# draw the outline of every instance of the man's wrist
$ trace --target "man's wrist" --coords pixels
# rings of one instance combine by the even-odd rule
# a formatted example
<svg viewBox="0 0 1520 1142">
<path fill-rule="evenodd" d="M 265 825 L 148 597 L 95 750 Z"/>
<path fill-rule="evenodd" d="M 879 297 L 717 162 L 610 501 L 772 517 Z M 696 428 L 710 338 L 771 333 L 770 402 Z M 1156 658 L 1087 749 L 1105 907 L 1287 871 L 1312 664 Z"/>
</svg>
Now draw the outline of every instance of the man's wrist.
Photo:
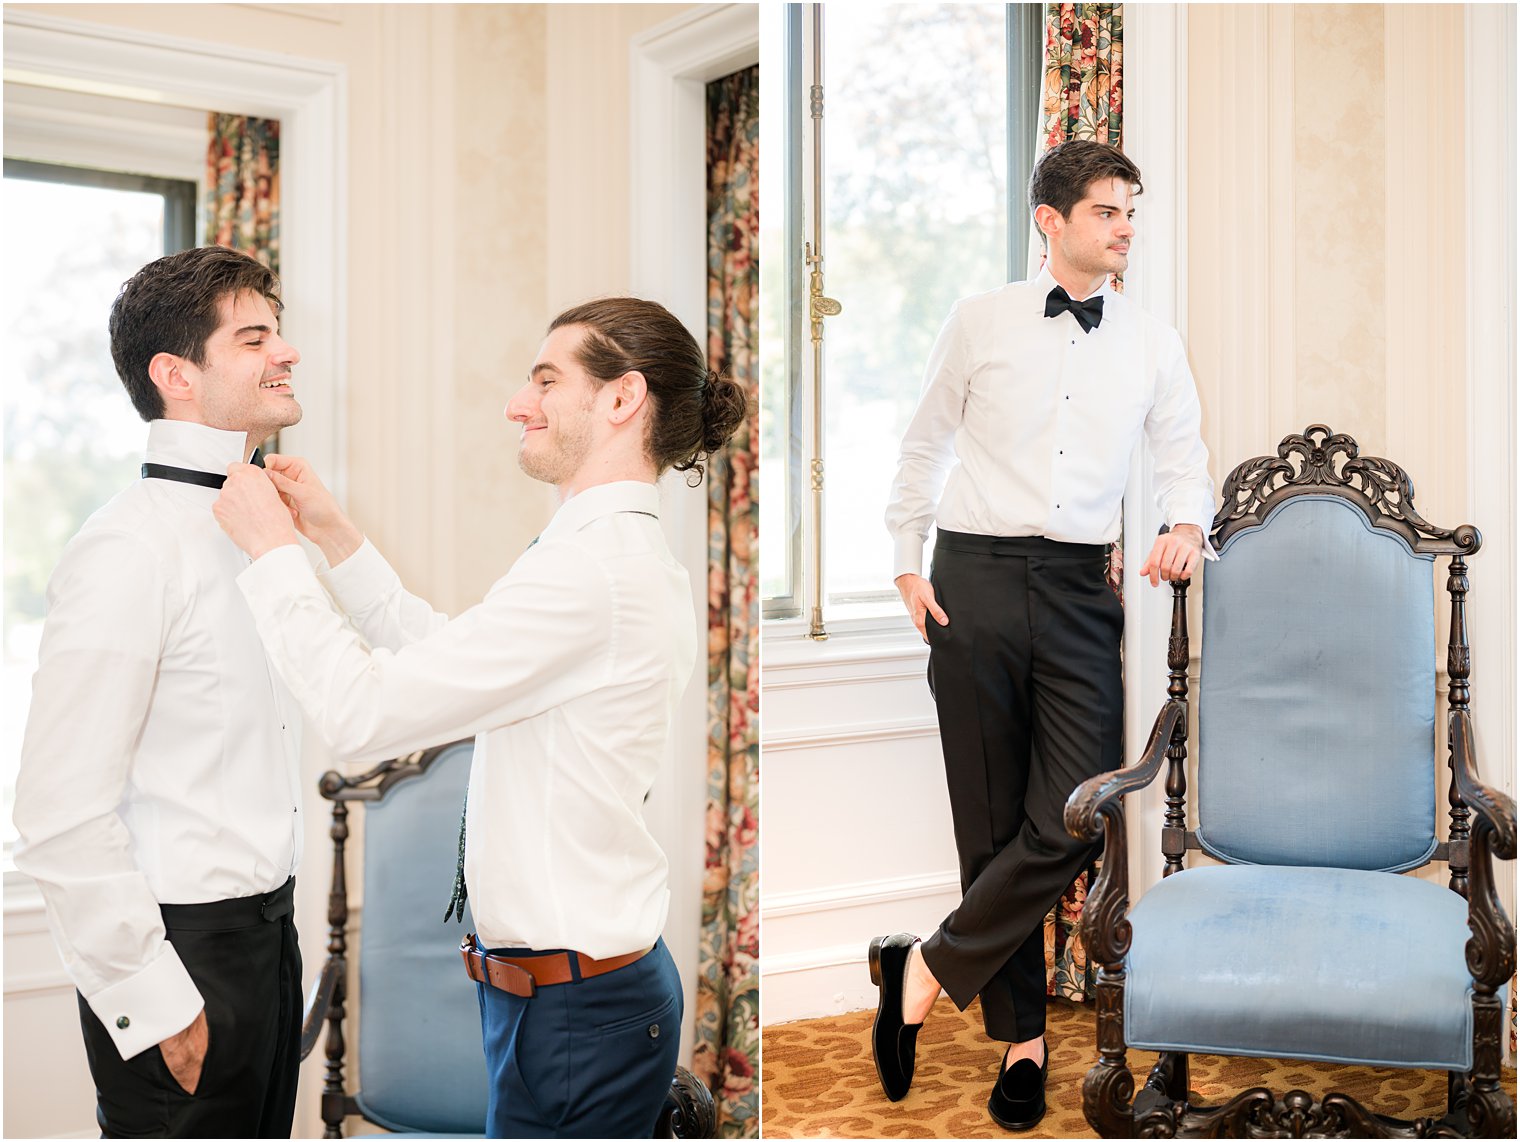
<svg viewBox="0 0 1520 1142">
<path fill-rule="evenodd" d="M 289 536 L 284 538 L 273 538 L 267 541 L 255 545 L 249 549 L 247 553 L 252 560 L 257 560 L 269 552 L 285 546 L 300 546 L 296 534 L 292 531 Z"/>
<path fill-rule="evenodd" d="M 364 542 L 364 535 L 355 527 L 346 521 L 345 523 L 328 530 L 318 538 L 317 543 L 329 567 L 336 567 L 358 551 Z"/>
</svg>

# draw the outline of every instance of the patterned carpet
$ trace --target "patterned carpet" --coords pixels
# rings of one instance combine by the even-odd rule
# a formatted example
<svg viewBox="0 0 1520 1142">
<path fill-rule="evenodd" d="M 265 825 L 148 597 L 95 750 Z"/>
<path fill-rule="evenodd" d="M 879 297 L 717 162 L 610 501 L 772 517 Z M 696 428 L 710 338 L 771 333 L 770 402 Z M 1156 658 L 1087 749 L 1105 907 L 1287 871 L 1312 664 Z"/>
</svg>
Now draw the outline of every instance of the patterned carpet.
<svg viewBox="0 0 1520 1142">
<path fill-rule="evenodd" d="M 920 1033 L 915 1081 L 906 1099 L 890 1104 L 881 1092 L 872 1061 L 869 1037 L 874 1011 L 768 1026 L 763 1031 L 762 1127 L 765 1138 L 1008 1138 L 986 1115 L 986 1102 L 1001 1054 L 984 1036 L 977 1004 L 960 1014 L 942 997 Z M 1319 1096 L 1336 1090 L 1351 1095 L 1378 1112 L 1405 1118 L 1445 1113 L 1446 1081 L 1445 1072 L 1353 1067 L 1291 1061 L 1193 1056 L 1190 1085 L 1211 1105 L 1253 1086 L 1264 1085 L 1280 1095 L 1295 1087 Z M 1050 1001 L 1047 1037 L 1051 1063 L 1047 1090 L 1048 1114 L 1038 1128 L 1023 1137 L 1082 1138 L 1094 1136 L 1081 1112 L 1081 1081 L 1097 1056 L 1092 1008 L 1062 1000 Z M 1139 1084 L 1155 1060 L 1153 1053 L 1131 1050 L 1127 1058 Z M 1515 1070 L 1503 1072 L 1511 1098 L 1515 1093 Z"/>
</svg>

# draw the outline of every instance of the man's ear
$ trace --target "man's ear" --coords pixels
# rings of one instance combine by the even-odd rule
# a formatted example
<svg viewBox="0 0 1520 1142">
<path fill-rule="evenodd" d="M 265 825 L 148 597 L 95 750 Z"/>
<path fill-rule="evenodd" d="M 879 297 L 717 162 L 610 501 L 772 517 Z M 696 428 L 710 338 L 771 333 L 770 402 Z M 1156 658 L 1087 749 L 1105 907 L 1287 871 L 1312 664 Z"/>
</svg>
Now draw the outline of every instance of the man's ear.
<svg viewBox="0 0 1520 1142">
<path fill-rule="evenodd" d="M 1041 232 L 1048 237 L 1052 237 L 1058 234 L 1065 221 L 1059 211 L 1047 204 L 1042 204 L 1034 211 L 1034 219 Z"/>
<path fill-rule="evenodd" d="M 632 418 L 645 403 L 647 396 L 647 381 L 640 371 L 630 371 L 609 383 L 613 390 L 613 399 L 609 416 L 610 421 L 615 424 L 622 424 Z"/>
<path fill-rule="evenodd" d="M 148 366 L 149 376 L 165 400 L 186 401 L 193 400 L 195 396 L 194 389 L 184 367 L 185 362 L 178 356 L 165 352 L 160 352 L 151 359 Z"/>
</svg>

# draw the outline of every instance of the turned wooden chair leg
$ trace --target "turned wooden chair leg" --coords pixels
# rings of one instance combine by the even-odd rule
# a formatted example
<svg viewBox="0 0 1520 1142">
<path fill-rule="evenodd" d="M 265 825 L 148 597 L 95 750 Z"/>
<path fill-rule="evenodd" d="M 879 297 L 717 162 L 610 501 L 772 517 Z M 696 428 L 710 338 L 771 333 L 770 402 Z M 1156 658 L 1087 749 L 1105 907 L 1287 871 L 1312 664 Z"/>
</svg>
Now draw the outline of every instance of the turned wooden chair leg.
<svg viewBox="0 0 1520 1142">
<path fill-rule="evenodd" d="M 1161 1093 L 1174 1102 L 1185 1103 L 1189 1100 L 1189 1054 L 1163 1051 L 1147 1078 L 1146 1086 Z"/>
</svg>

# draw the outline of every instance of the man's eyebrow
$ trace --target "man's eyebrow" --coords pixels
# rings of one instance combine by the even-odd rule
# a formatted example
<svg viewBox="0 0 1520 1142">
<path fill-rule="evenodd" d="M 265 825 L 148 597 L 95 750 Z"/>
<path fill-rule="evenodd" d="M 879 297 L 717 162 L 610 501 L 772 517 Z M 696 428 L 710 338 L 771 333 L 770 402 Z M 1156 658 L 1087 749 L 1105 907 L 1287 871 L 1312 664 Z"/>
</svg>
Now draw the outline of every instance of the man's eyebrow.
<svg viewBox="0 0 1520 1142">
<path fill-rule="evenodd" d="M 1093 210 L 1105 210 L 1117 212 L 1121 209 L 1117 205 L 1098 203 L 1093 206 Z M 1133 212 L 1134 208 L 1130 206 L 1129 211 Z"/>
<path fill-rule="evenodd" d="M 269 334 L 273 331 L 271 326 L 260 324 L 243 327 L 237 330 L 234 335 L 235 338 L 239 338 L 251 333 Z"/>
<path fill-rule="evenodd" d="M 541 362 L 534 365 L 530 371 L 530 378 L 536 378 L 540 372 L 549 371 L 560 373 L 561 371 L 557 366 L 549 362 Z"/>
</svg>

